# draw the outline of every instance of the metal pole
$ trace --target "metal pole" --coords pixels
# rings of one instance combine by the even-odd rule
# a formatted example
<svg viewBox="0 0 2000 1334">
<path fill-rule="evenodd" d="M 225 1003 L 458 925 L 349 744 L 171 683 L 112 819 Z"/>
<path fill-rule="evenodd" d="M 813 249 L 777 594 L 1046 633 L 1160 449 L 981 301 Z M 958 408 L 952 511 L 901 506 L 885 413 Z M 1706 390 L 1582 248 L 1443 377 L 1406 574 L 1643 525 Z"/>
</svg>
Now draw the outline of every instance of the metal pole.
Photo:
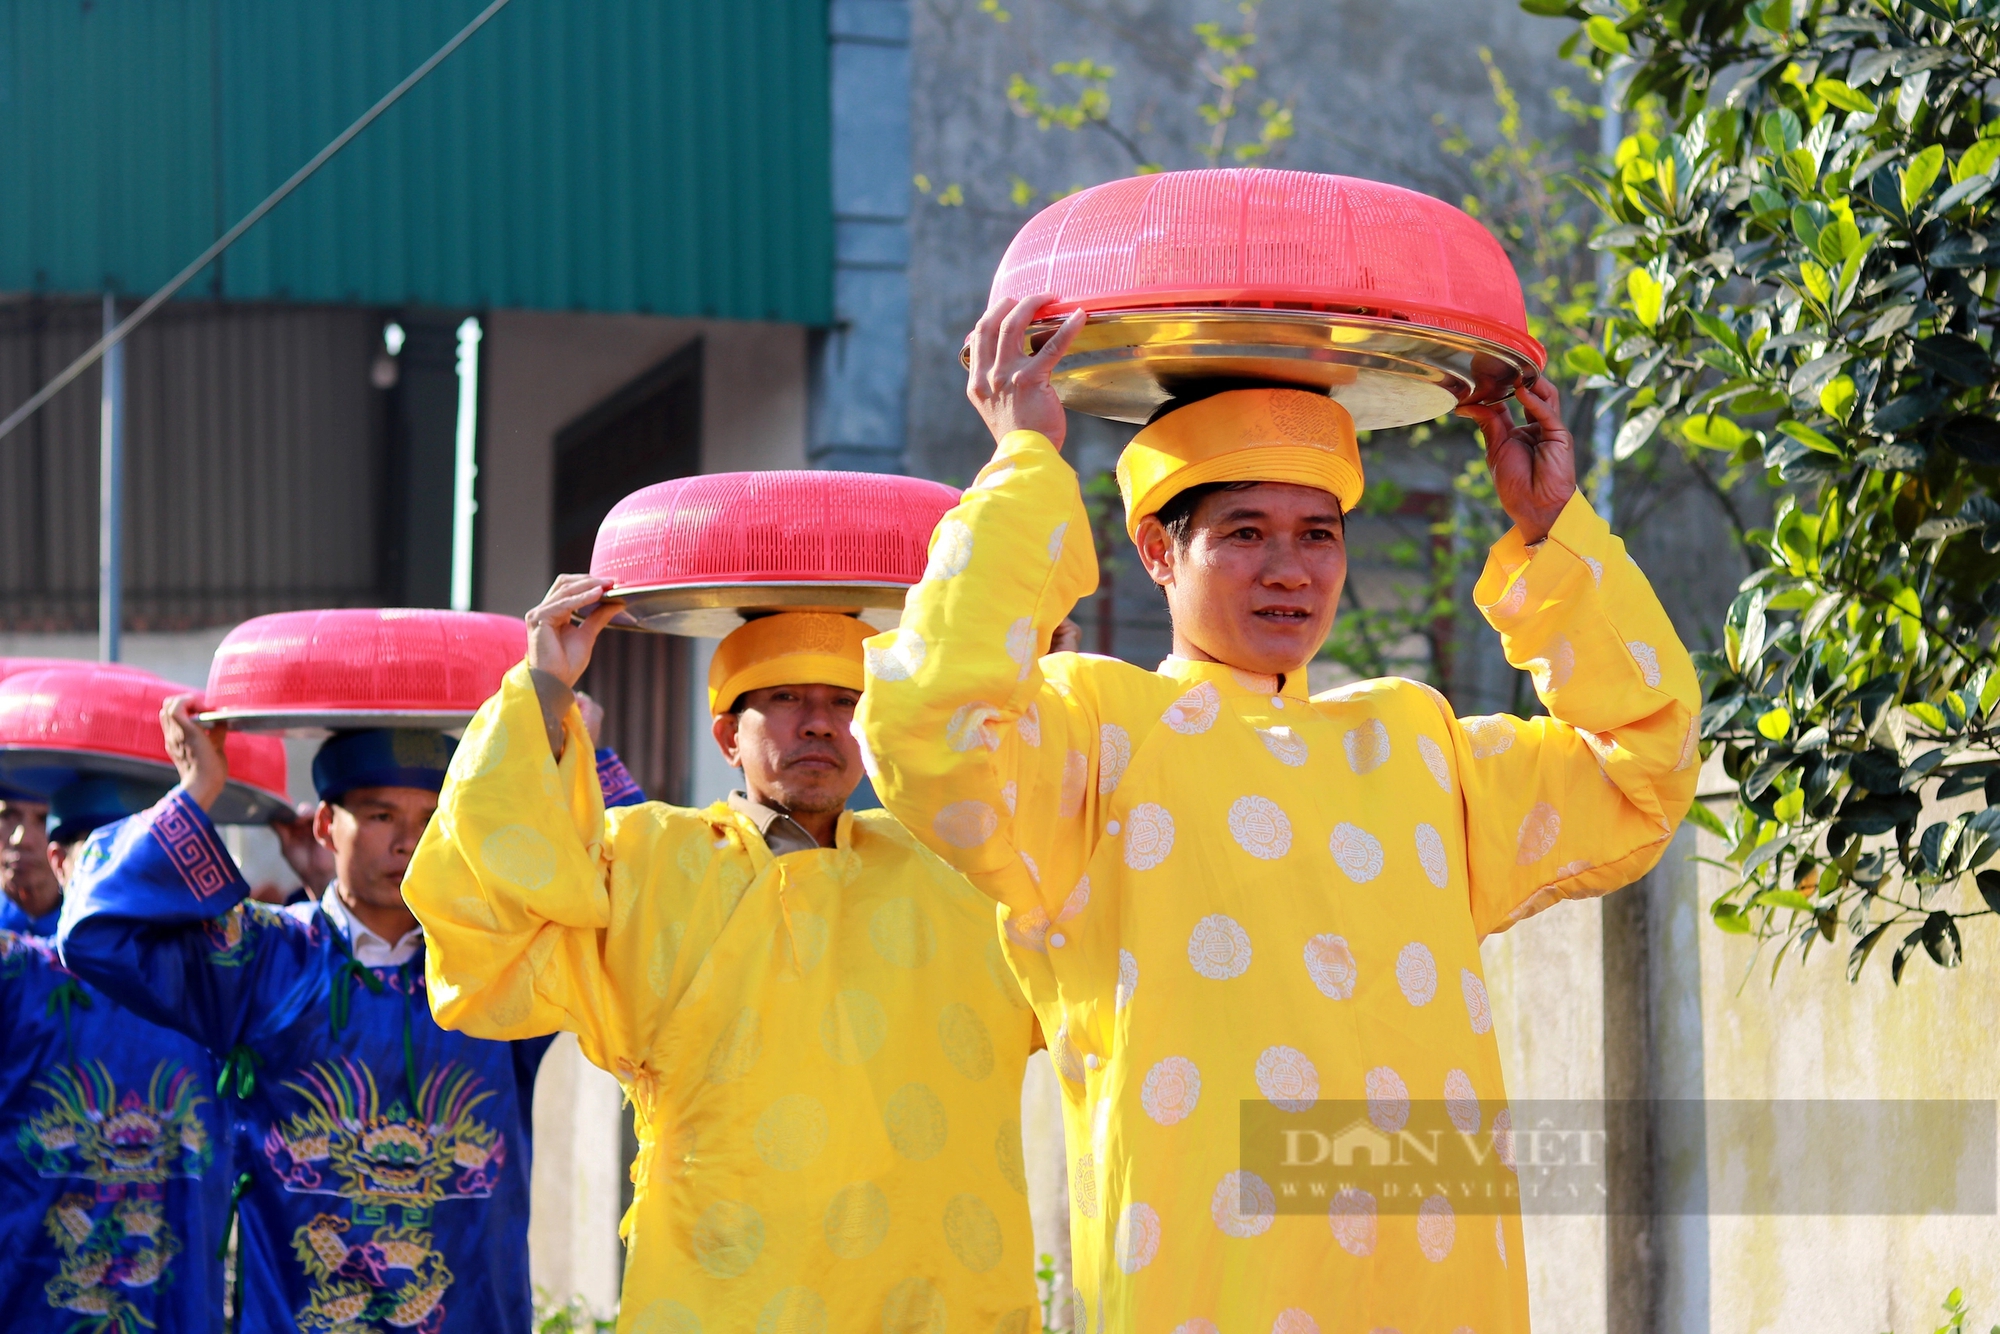
<svg viewBox="0 0 2000 1334">
<path fill-rule="evenodd" d="M 1596 477 L 1592 505 L 1607 523 L 1612 521 L 1614 502 L 1614 477 L 1613 450 L 1619 424 L 1615 413 L 1602 412 L 1595 416 L 1592 442 Z M 1622 138 L 1622 120 L 1619 103 L 1623 59 L 1614 59 L 1602 79 L 1599 152 L 1607 169 L 1613 161 Z M 1611 289 L 1616 277 L 1616 257 L 1608 250 L 1600 250 L 1595 261 L 1598 303 L 1608 309 L 1611 299 Z"/>
<path fill-rule="evenodd" d="M 104 354 L 101 376 L 100 431 L 99 636 L 99 660 L 117 663 L 121 650 L 122 606 L 122 506 L 124 483 L 124 383 L 125 345 L 123 339 L 110 345 Z M 118 325 L 117 302 L 109 291 L 103 296 L 103 327 L 107 337 Z"/>
<path fill-rule="evenodd" d="M 455 439 L 450 604 L 454 611 L 470 611 L 473 599 L 474 547 L 476 503 L 476 461 L 479 349 L 483 333 L 478 319 L 467 317 L 457 329 L 457 370 L 459 393 Z"/>
</svg>

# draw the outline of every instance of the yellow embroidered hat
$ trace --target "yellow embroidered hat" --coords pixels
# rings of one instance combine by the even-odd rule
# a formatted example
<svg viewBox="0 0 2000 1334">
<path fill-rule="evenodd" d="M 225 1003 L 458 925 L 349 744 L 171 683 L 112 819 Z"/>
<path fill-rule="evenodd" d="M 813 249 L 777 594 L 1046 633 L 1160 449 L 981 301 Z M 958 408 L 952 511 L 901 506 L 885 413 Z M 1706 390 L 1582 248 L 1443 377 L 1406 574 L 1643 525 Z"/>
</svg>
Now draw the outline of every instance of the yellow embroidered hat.
<svg viewBox="0 0 2000 1334">
<path fill-rule="evenodd" d="M 710 665 L 708 697 L 712 716 L 726 713 L 743 693 L 780 684 L 822 684 L 860 691 L 864 688 L 863 642 L 876 631 L 855 617 L 821 612 L 790 612 L 753 619 L 723 639 L 718 646 Z"/>
<path fill-rule="evenodd" d="M 1125 504 L 1128 534 L 1135 538 L 1140 519 L 1157 512 L 1182 491 L 1206 483 L 1244 481 L 1289 483 L 1319 488 L 1334 495 L 1344 511 L 1351 511 L 1361 498 L 1365 481 L 1351 416 L 1341 405 L 1322 394 L 1302 390 L 1259 388 L 1223 392 L 1171 411 L 1143 428 L 1122 452 L 1115 472 Z"/>
</svg>

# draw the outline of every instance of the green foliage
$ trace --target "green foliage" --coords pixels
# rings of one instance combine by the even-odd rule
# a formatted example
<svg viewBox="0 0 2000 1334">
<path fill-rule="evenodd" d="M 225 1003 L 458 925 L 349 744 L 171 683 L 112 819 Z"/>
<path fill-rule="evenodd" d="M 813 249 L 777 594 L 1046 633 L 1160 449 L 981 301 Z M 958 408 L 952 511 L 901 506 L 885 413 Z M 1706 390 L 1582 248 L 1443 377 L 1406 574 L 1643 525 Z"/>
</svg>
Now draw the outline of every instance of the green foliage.
<svg viewBox="0 0 2000 1334">
<path fill-rule="evenodd" d="M 544 1289 L 536 1288 L 534 1297 L 533 1326 L 535 1334 L 610 1334 L 616 1327 L 616 1320 L 598 1318 L 581 1297 L 573 1296 L 561 1302 Z"/>
<path fill-rule="evenodd" d="M 1279 150 L 1295 133 L 1292 106 L 1272 98 L 1258 99 L 1253 113 L 1245 115 L 1261 70 L 1247 58 L 1258 40 L 1256 26 L 1261 0 L 1243 0 L 1235 6 L 1239 23 L 1201 22 L 1191 28 L 1199 49 L 1188 58 L 1192 71 L 1212 92 L 1191 109 L 1208 133 L 1196 146 L 1205 166 L 1261 163 Z M 1016 115 L 1033 120 L 1040 130 L 1092 131 L 1111 138 L 1129 159 L 1134 175 L 1165 170 L 1165 159 L 1149 150 L 1139 126 L 1121 124 L 1114 115 L 1112 86 L 1118 71 L 1108 64 L 1087 56 L 1051 64 L 1049 73 L 1063 83 L 1046 87 L 1017 72 L 1009 78 L 1007 102 Z M 1063 196 L 1068 190 L 1038 190 L 1018 174 L 1012 178 L 1010 201 L 1023 210 Z M 1255 135 L 1231 142 L 1246 120 Z"/>
<path fill-rule="evenodd" d="M 1727 612 L 1723 651 L 1697 655 L 1705 690 L 1703 754 L 1719 745 L 1738 798 L 1725 862 L 1737 881 L 1711 910 L 1718 927 L 1777 943 L 1776 964 L 1847 932 L 1850 979 L 1890 934 L 1895 981 L 1919 951 L 1944 968 L 1961 959 L 1960 921 L 2000 909 L 2000 871 L 1980 869 L 2000 847 L 2000 762 L 1995 762 L 1996 634 L 2000 634 L 2000 440 L 1993 341 L 2000 291 L 2000 105 L 2000 0 L 1627 0 L 1619 5 L 1529 0 L 1529 12 L 1563 14 L 1580 24 L 1564 47 L 1603 72 L 1628 56 L 1637 129 L 1587 185 L 1606 222 L 1590 244 L 1615 254 L 1625 274 L 1602 339 L 1564 364 L 1628 412 L 1615 453 L 1635 456 L 1663 437 L 1689 453 L 1769 476 L 1789 490 L 1770 529 L 1749 535 L 1763 562 Z M 1926 799 L 1975 798 L 1976 810 L 1926 817 Z"/>
<path fill-rule="evenodd" d="M 1940 1306 L 1947 1318 L 1945 1323 L 1937 1327 L 1933 1334 L 1963 1334 L 1970 1314 L 1962 1289 L 1954 1288 Z M 2000 1323 L 1992 1326 L 1992 1334 L 2000 1334 Z"/>
</svg>

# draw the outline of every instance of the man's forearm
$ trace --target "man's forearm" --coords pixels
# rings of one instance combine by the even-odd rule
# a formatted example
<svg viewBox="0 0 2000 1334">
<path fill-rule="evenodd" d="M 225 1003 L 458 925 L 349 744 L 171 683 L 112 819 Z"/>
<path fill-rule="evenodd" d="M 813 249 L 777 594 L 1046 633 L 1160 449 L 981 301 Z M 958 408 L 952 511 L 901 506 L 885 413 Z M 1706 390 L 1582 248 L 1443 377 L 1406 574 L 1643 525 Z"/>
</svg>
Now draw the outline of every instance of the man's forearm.
<svg viewBox="0 0 2000 1334">
<path fill-rule="evenodd" d="M 547 739 L 554 757 L 559 763 L 565 752 L 563 720 L 575 702 L 574 690 L 552 674 L 530 666 L 529 673 L 539 704 Z"/>
</svg>

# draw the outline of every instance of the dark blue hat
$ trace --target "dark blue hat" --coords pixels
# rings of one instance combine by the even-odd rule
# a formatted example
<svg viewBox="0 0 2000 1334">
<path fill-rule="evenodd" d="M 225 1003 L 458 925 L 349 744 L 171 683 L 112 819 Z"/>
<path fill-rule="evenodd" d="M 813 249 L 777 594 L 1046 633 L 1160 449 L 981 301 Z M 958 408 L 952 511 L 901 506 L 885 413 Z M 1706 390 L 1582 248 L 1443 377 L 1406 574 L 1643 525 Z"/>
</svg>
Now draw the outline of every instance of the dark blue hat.
<svg viewBox="0 0 2000 1334">
<path fill-rule="evenodd" d="M 67 844 L 82 840 L 98 829 L 126 818 L 153 805 L 171 789 L 169 785 L 95 776 L 78 778 L 58 789 L 50 798 L 47 837 L 51 844 Z"/>
<path fill-rule="evenodd" d="M 337 802 L 351 790 L 373 787 L 404 787 L 439 792 L 457 742 L 444 733 L 430 730 L 383 728 L 338 732 L 323 744 L 314 760 L 312 772 L 315 789 L 322 800 Z"/>
</svg>

